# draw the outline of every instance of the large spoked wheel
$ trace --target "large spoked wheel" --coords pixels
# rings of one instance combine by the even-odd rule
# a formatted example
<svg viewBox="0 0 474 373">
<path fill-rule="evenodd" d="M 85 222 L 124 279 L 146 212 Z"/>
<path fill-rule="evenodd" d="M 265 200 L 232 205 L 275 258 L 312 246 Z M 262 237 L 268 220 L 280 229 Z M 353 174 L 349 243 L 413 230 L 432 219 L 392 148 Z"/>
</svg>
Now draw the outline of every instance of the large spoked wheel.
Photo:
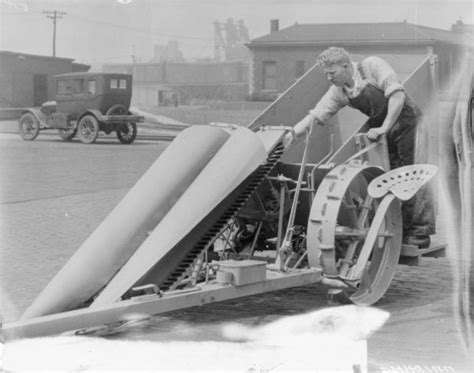
<svg viewBox="0 0 474 373">
<path fill-rule="evenodd" d="M 120 126 L 116 131 L 117 137 L 121 143 L 126 144 L 131 144 L 136 139 L 137 133 L 137 127 L 135 123 L 127 123 L 127 124 Z"/>
<path fill-rule="evenodd" d="M 312 205 L 308 226 L 308 259 L 311 266 L 322 268 L 325 281 L 330 287 L 329 294 L 340 301 L 349 301 L 359 305 L 371 305 L 378 301 L 385 293 L 393 278 L 400 255 L 402 238 L 402 220 L 400 203 L 391 193 L 380 199 L 373 199 L 366 190 L 371 180 L 384 172 L 381 168 L 356 164 L 337 166 L 325 178 L 320 185 Z"/>
<path fill-rule="evenodd" d="M 92 115 L 88 114 L 81 118 L 78 124 L 77 130 L 80 141 L 86 144 L 90 144 L 95 142 L 98 136 L 99 130 L 99 125 L 97 119 Z"/>
<path fill-rule="evenodd" d="M 77 130 L 76 128 L 72 128 L 70 129 L 60 129 L 58 130 L 58 134 L 63 140 L 68 141 L 72 140 L 76 135 L 77 134 Z"/>
<path fill-rule="evenodd" d="M 137 134 L 137 127 L 135 123 L 125 123 L 127 124 L 116 125 L 116 133 L 117 137 L 121 143 L 125 144 L 129 144 L 133 143 L 136 138 Z M 128 111 L 122 104 L 118 104 L 111 107 L 107 110 L 106 115 L 128 115 Z"/>
<path fill-rule="evenodd" d="M 19 133 L 23 140 L 28 141 L 33 141 L 38 136 L 40 129 L 40 124 L 37 118 L 31 113 L 24 113 L 20 118 L 18 128 Z"/>
</svg>

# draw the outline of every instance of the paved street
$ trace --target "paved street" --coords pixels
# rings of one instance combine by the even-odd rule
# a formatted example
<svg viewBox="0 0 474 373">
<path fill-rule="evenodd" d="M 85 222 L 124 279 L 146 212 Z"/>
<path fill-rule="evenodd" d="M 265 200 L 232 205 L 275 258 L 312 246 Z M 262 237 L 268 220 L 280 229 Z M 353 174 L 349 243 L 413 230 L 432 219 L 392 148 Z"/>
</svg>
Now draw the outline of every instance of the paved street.
<svg viewBox="0 0 474 373">
<path fill-rule="evenodd" d="M 0 133 L 0 221 L 1 225 L 0 258 L 1 284 L 15 306 L 17 315 L 29 305 L 39 292 L 166 147 L 167 143 L 143 138 L 130 145 L 121 145 L 115 137 L 100 138 L 95 145 L 85 145 L 77 141 L 67 143 L 54 136 L 41 135 L 33 142 L 22 141 L 17 134 Z M 423 258 L 420 267 L 400 266 L 390 289 L 377 306 L 392 313 L 387 325 L 369 340 L 370 363 L 373 369 L 403 372 L 436 372 L 473 371 L 473 365 L 462 352 L 452 310 L 452 270 L 447 258 Z M 183 321 L 203 326 L 220 321 L 238 321 L 249 324 L 267 322 L 280 316 L 313 310 L 327 306 L 323 291 L 318 285 L 292 289 L 176 312 L 155 329 L 165 329 L 172 323 Z M 139 338 L 138 334 L 132 331 L 129 338 Z M 442 240 L 444 233 L 442 227 L 438 238 Z"/>
</svg>

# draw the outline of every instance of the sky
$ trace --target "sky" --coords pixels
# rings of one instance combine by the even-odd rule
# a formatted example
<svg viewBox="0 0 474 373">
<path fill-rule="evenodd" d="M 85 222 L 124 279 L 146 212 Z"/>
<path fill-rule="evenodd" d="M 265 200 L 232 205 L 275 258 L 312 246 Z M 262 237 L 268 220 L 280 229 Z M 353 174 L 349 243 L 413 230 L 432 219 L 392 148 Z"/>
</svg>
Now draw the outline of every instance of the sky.
<svg viewBox="0 0 474 373">
<path fill-rule="evenodd" d="M 229 18 L 243 20 L 249 31 L 251 39 L 270 33 L 270 19 L 278 19 L 281 29 L 297 23 L 347 23 L 370 22 L 409 22 L 425 26 L 449 30 L 452 24 L 459 20 L 467 24 L 473 24 L 474 0 L 256 0 L 0 0 L 0 50 L 52 56 L 53 22 L 42 12 L 55 10 L 67 13 L 57 20 L 56 53 L 58 57 L 74 58 L 78 62 L 91 64 L 121 62 L 132 62 L 132 55 L 139 62 L 147 62 L 153 57 L 153 45 L 165 45 L 168 41 L 176 40 L 187 61 L 214 56 L 214 21 L 224 22 Z"/>
</svg>

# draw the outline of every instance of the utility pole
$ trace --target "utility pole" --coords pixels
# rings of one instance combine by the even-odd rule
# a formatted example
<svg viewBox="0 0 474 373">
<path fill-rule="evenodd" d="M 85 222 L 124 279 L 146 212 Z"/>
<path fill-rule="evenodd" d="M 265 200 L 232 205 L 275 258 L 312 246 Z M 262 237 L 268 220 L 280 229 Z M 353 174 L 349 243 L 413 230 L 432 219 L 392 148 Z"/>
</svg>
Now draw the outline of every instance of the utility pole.
<svg viewBox="0 0 474 373">
<path fill-rule="evenodd" d="M 56 55 L 56 29 L 57 19 L 59 19 L 63 18 L 63 16 L 67 14 L 66 12 L 54 10 L 55 11 L 44 11 L 42 12 L 48 16 L 46 17 L 52 19 L 53 23 L 53 57 L 57 56 Z"/>
<path fill-rule="evenodd" d="M 135 48 L 135 44 L 133 44 L 132 49 L 132 54 L 131 56 L 133 65 L 137 64 L 136 63 L 136 57 Z"/>
</svg>

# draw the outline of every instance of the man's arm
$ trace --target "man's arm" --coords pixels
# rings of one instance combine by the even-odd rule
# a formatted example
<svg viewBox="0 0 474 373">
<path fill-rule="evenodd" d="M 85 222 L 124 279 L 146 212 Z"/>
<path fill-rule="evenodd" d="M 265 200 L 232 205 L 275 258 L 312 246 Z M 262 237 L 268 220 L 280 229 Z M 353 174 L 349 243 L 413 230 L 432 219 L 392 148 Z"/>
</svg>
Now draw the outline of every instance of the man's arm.
<svg viewBox="0 0 474 373">
<path fill-rule="evenodd" d="M 404 88 L 398 76 L 393 68 L 385 60 L 375 56 L 372 56 L 365 59 L 362 63 L 362 65 L 367 74 L 374 83 L 377 86 L 384 91 L 384 94 L 388 101 L 387 115 L 381 127 L 370 129 L 367 134 L 370 140 L 376 140 L 379 136 L 387 133 L 396 121 L 403 107 L 405 100 Z"/>
<path fill-rule="evenodd" d="M 316 123 L 320 125 L 324 125 L 324 122 L 320 121 L 316 116 L 315 118 L 312 114 L 308 114 L 308 115 L 295 125 L 294 128 L 295 134 L 297 138 L 301 137 L 305 132 L 307 130 L 311 127 L 313 123 Z"/>
<path fill-rule="evenodd" d="M 285 146 L 289 145 L 293 141 L 297 138 L 301 137 L 315 123 L 319 125 L 324 125 L 326 121 L 337 113 L 342 108 L 348 104 L 347 98 L 341 95 L 337 88 L 332 85 L 326 93 L 317 104 L 314 109 L 310 110 L 308 115 L 306 116 L 294 126 L 294 132 L 286 135 L 284 142 Z M 295 134 L 296 138 L 293 138 Z"/>
</svg>

